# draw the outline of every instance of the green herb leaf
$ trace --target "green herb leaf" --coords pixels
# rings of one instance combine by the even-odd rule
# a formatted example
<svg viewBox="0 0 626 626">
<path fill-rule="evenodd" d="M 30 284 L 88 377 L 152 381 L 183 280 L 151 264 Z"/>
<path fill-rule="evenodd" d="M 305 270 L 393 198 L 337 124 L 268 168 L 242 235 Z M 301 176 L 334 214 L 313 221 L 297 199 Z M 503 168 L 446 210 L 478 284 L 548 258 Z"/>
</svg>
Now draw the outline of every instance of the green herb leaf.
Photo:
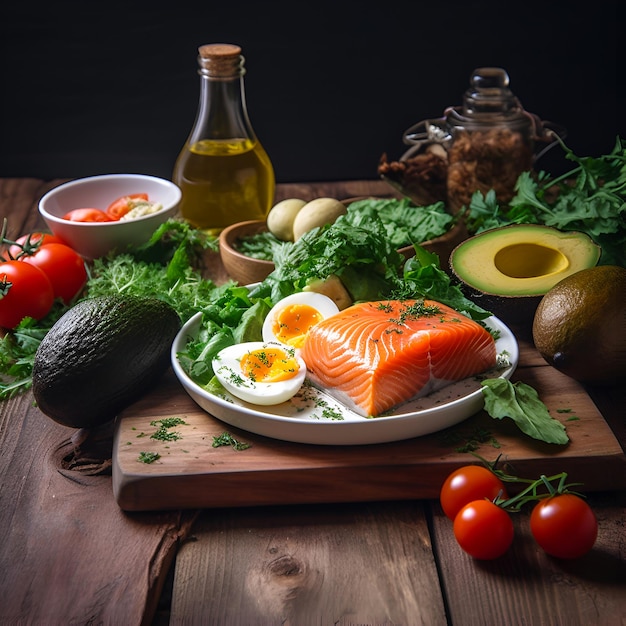
<svg viewBox="0 0 626 626">
<path fill-rule="evenodd" d="M 578 157 L 560 140 L 566 158 L 576 164 L 574 168 L 557 178 L 551 177 L 545 172 L 533 173 L 523 171 L 516 183 L 516 195 L 508 205 L 500 205 L 497 201 L 493 189 L 484 195 L 479 191 L 474 194 L 465 215 L 468 231 L 472 234 L 514 223 L 531 223 L 547 225 L 565 231 L 577 231 L 585 233 L 602 248 L 600 263 L 604 265 L 611 264 L 626 267 L 626 146 L 618 136 L 613 150 L 608 154 L 597 157 Z"/>
<path fill-rule="evenodd" d="M 540 400 L 536 391 L 530 386 L 521 382 L 513 383 L 506 379 L 498 378 L 484 380 L 480 383 L 485 402 L 485 409 L 490 416 L 496 419 L 511 418 L 524 433 L 533 438 L 547 443 L 564 444 L 570 442 L 564 427 L 558 420 L 551 417 L 545 404 Z"/>
</svg>

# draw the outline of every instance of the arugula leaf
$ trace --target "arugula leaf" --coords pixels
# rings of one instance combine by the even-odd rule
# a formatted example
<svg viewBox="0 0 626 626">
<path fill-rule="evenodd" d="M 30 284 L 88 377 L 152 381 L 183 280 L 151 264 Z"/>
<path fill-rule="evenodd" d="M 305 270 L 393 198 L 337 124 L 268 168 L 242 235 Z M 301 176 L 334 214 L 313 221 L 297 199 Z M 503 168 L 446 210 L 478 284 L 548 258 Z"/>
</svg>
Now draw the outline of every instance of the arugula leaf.
<svg viewBox="0 0 626 626">
<path fill-rule="evenodd" d="M 441 236 L 448 232 L 456 220 L 447 210 L 444 203 L 440 202 L 427 206 L 416 206 L 408 198 L 372 199 L 355 200 L 348 207 L 346 220 L 356 226 L 367 226 L 375 216 L 379 218 L 383 225 L 388 239 L 393 247 L 399 248 L 409 245 L 421 243 Z"/>
<path fill-rule="evenodd" d="M 451 277 L 441 269 L 439 259 L 437 255 L 428 251 L 420 246 L 415 246 L 415 255 L 406 262 L 404 269 L 404 280 L 402 286 L 391 295 L 395 299 L 403 299 L 421 297 L 434 300 L 447 305 L 477 321 L 483 320 L 493 315 L 465 297 L 460 287 L 452 282 Z"/>
<path fill-rule="evenodd" d="M 10 398 L 29 389 L 32 385 L 31 375 L 36 351 L 41 341 L 52 326 L 62 315 L 67 310 L 66 306 L 57 301 L 50 312 L 43 320 L 37 321 L 30 317 L 24 318 L 16 328 L 0 337 L 0 400 Z"/>
<path fill-rule="evenodd" d="M 536 390 L 524 383 L 520 382 L 513 383 L 507 379 L 495 378 L 482 381 L 481 388 L 485 401 L 485 409 L 490 416 L 496 419 L 511 418 L 524 433 L 533 438 L 547 443 L 562 444 L 567 444 L 569 440 L 564 427 L 559 421 L 551 417 L 546 406 L 539 398 Z"/>
</svg>

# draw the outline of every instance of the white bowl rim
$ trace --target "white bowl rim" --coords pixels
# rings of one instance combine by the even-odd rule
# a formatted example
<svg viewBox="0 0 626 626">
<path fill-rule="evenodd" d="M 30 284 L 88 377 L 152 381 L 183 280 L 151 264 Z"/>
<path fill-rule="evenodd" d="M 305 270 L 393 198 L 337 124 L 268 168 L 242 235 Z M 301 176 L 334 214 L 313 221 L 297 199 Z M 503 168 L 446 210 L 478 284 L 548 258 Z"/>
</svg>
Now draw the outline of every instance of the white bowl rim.
<svg viewBox="0 0 626 626">
<path fill-rule="evenodd" d="M 57 223 L 67 224 L 68 220 L 53 214 L 44 208 L 45 203 L 62 188 L 67 189 L 84 185 L 95 181 L 118 180 L 147 180 L 159 183 L 173 191 L 175 196 L 171 206 L 165 206 L 158 212 L 138 217 L 132 220 L 133 223 L 144 221 L 152 218 L 176 207 L 182 197 L 182 191 L 178 185 L 169 179 L 157 176 L 142 174 L 112 174 L 93 175 L 70 180 L 60 184 L 51 189 L 42 196 L 38 203 L 38 207 L 39 211 L 43 217 Z M 121 222 L 115 221 L 113 222 L 71 222 L 75 225 L 82 227 L 109 227 L 121 224 L 130 223 L 130 221 Z"/>
</svg>

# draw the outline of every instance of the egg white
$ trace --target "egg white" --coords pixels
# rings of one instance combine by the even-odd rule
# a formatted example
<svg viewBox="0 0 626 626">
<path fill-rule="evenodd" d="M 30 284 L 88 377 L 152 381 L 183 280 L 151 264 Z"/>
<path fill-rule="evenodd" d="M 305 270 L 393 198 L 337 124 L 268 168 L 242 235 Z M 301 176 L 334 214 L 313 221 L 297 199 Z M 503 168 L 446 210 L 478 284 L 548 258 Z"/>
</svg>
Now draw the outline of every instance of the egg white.
<svg viewBox="0 0 626 626">
<path fill-rule="evenodd" d="M 266 317 L 262 329 L 262 336 L 264 341 L 269 342 L 276 342 L 297 347 L 294 343 L 290 343 L 282 339 L 275 331 L 275 324 L 277 319 L 286 308 L 295 305 L 307 305 L 314 309 L 319 315 L 321 319 L 325 319 L 339 312 L 339 308 L 333 300 L 324 294 L 313 292 L 302 292 L 293 294 L 282 299 L 274 305 Z M 301 334 L 304 335 L 309 328 L 301 328 Z"/>
<path fill-rule="evenodd" d="M 276 342 L 247 342 L 230 346 L 221 350 L 212 362 L 215 375 L 224 388 L 229 391 L 232 395 L 252 404 L 268 406 L 282 403 L 293 397 L 300 389 L 305 379 L 306 373 L 306 365 L 300 356 L 296 354 L 294 349 Z M 299 370 L 290 378 L 285 380 L 273 382 L 260 382 L 252 380 L 243 373 L 240 362 L 244 354 L 257 350 L 262 350 L 270 347 L 280 349 L 292 356 L 298 362 Z"/>
</svg>

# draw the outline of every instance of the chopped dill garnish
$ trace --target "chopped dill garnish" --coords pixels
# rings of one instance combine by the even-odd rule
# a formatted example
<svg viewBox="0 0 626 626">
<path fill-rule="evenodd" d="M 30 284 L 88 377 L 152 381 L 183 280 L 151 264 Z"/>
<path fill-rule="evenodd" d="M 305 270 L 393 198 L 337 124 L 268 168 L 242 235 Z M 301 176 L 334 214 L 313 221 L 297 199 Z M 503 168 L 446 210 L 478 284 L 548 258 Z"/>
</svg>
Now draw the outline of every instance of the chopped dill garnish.
<svg viewBox="0 0 626 626">
<path fill-rule="evenodd" d="M 186 422 L 182 418 L 178 417 L 171 417 L 169 418 L 163 418 L 159 420 L 154 420 L 150 422 L 150 426 L 159 426 L 165 428 L 171 428 L 175 426 L 182 425 L 186 425 Z"/>
<path fill-rule="evenodd" d="M 177 432 L 168 430 L 176 425 L 187 424 L 182 418 L 174 417 L 171 418 L 164 418 L 150 422 L 150 426 L 158 426 L 157 431 L 151 435 L 151 438 L 160 441 L 175 441 L 180 439 L 183 437 Z"/>
<path fill-rule="evenodd" d="M 322 417 L 328 419 L 338 421 L 343 421 L 344 419 L 343 415 L 338 411 L 332 408 L 327 407 L 323 409 L 322 413 Z"/>
<path fill-rule="evenodd" d="M 213 439 L 212 447 L 217 448 L 217 447 L 226 446 L 230 445 L 234 450 L 244 450 L 252 446 L 248 443 L 241 442 L 236 439 L 228 432 L 225 432 L 218 436 L 214 436 Z"/>
<path fill-rule="evenodd" d="M 144 451 L 139 454 L 138 460 L 143 463 L 150 464 L 156 461 L 160 458 L 160 454 L 156 452 L 146 452 Z"/>
</svg>

